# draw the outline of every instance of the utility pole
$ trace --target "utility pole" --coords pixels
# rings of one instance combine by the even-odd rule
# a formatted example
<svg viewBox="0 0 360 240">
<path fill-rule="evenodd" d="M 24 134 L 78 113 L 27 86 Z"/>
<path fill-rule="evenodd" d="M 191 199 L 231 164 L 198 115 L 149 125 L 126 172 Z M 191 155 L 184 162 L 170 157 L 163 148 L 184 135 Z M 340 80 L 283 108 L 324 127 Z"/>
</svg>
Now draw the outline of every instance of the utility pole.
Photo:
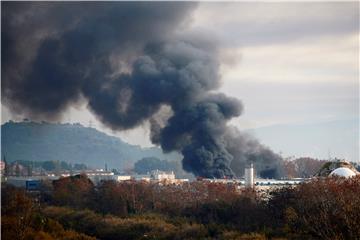
<svg viewBox="0 0 360 240">
<path fill-rule="evenodd" d="M 18 162 L 16 162 L 15 171 L 16 178 L 17 177 L 19 177 L 21 173 L 20 172 L 20 167 Z"/>
<path fill-rule="evenodd" d="M 27 171 L 28 169 L 28 176 L 32 176 L 33 165 L 33 161 L 31 161 L 28 166 Z"/>
<path fill-rule="evenodd" d="M 9 176 L 9 166 L 6 160 L 5 153 L 3 157 L 4 167 L 4 175 L 5 177 Z"/>
</svg>

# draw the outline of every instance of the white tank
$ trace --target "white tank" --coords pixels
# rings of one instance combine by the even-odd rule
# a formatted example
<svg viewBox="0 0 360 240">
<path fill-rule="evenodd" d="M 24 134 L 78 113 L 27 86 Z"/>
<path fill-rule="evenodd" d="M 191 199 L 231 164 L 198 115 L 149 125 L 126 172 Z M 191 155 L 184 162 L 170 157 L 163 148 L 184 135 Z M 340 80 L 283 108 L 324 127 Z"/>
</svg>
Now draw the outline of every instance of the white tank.
<svg viewBox="0 0 360 240">
<path fill-rule="evenodd" d="M 254 171 L 253 164 L 251 164 L 251 165 L 245 168 L 245 187 L 252 188 L 254 185 Z"/>
<path fill-rule="evenodd" d="M 338 168 L 332 171 L 329 175 L 330 176 L 337 176 L 341 177 L 350 178 L 357 175 L 356 174 L 356 173 L 350 169 L 349 168 L 341 167 L 339 168 Z"/>
</svg>

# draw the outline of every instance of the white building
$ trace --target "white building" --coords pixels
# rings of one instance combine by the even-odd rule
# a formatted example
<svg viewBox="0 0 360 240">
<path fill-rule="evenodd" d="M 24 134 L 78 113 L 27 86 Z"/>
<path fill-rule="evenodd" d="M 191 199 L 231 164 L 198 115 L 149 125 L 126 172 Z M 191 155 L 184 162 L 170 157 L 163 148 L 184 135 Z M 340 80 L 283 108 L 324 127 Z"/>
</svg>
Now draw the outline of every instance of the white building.
<svg viewBox="0 0 360 240">
<path fill-rule="evenodd" d="M 173 171 L 169 172 L 162 171 L 158 170 L 155 170 L 151 172 L 151 179 L 159 181 L 165 181 L 163 180 L 171 181 L 175 180 L 175 175 Z"/>
<path fill-rule="evenodd" d="M 344 167 L 340 167 L 338 168 L 337 168 L 330 173 L 329 176 L 336 176 L 341 177 L 350 178 L 357 175 L 355 172 L 348 168 Z"/>
<path fill-rule="evenodd" d="M 252 163 L 251 165 L 245 168 L 245 177 L 244 175 L 245 181 L 245 186 L 249 188 L 253 188 L 254 184 L 254 168 Z"/>
<path fill-rule="evenodd" d="M 86 174 L 89 179 L 95 184 L 97 184 L 101 182 L 101 181 L 114 180 L 114 173 L 109 171 L 90 170 L 89 170 L 86 170 L 81 172 L 82 174 Z M 77 174 L 72 174 L 75 175 Z"/>
<path fill-rule="evenodd" d="M 133 178 L 129 175 L 114 175 L 113 178 L 114 180 L 119 182 L 124 181 L 128 181 L 132 179 Z"/>
<path fill-rule="evenodd" d="M 152 177 L 148 174 L 136 174 L 138 175 L 133 175 L 132 178 L 133 179 L 137 181 L 143 181 L 150 182 L 151 178 Z"/>
</svg>

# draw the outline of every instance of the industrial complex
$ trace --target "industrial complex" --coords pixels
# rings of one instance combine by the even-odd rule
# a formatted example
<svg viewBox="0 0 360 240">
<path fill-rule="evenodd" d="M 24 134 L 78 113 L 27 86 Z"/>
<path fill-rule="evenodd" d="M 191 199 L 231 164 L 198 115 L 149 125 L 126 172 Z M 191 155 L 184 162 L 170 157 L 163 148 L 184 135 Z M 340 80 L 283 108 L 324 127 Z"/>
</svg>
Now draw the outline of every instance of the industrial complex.
<svg viewBox="0 0 360 240">
<path fill-rule="evenodd" d="M 245 167 L 245 173 L 243 178 L 218 179 L 214 178 L 183 179 L 176 177 L 173 171 L 165 171 L 155 170 L 146 174 L 118 175 L 111 171 L 106 171 L 102 169 L 67 172 L 49 173 L 41 175 L 29 176 L 5 176 L 2 173 L 2 182 L 13 185 L 17 187 L 23 187 L 29 190 L 36 190 L 40 185 L 42 181 L 52 181 L 60 178 L 83 174 L 84 174 L 96 185 L 103 181 L 115 181 L 119 182 L 128 181 L 142 181 L 151 183 L 155 183 L 163 185 L 170 184 L 174 184 L 178 185 L 194 181 L 200 181 L 214 183 L 219 183 L 231 185 L 236 185 L 238 189 L 247 188 L 253 188 L 259 191 L 267 191 L 271 189 L 300 184 L 311 179 L 305 178 L 279 179 L 262 179 L 256 177 L 256 171 L 253 164 L 250 164 Z M 314 177 L 333 177 L 333 176 L 349 178 L 360 173 L 348 162 L 338 160 L 333 162 L 327 162 L 318 172 Z"/>
</svg>

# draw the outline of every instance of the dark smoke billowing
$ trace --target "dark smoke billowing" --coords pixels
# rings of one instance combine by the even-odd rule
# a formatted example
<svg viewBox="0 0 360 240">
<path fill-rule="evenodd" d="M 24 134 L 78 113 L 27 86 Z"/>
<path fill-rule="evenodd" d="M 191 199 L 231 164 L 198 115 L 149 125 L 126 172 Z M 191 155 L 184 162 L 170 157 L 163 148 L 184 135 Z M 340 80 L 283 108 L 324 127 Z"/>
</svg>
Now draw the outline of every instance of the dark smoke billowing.
<svg viewBox="0 0 360 240">
<path fill-rule="evenodd" d="M 227 123 L 231 118 L 239 116 L 242 111 L 242 105 L 239 100 L 214 92 L 219 86 L 219 59 L 215 43 L 197 36 L 180 33 L 196 5 L 192 3 L 141 2 L 83 3 L 2 2 L 2 100 L 13 112 L 23 114 L 33 118 L 57 119 L 71 105 L 86 101 L 90 110 L 105 124 L 115 130 L 130 129 L 149 121 L 151 125 L 151 139 L 153 143 L 160 145 L 165 152 L 178 151 L 183 154 L 183 168 L 199 176 L 212 177 L 233 176 L 238 167 L 249 161 L 258 162 L 261 167 L 265 162 L 270 168 L 265 170 L 275 177 L 279 157 L 253 140 L 228 127 Z M 164 108 L 169 109 L 168 114 L 162 114 Z"/>
<path fill-rule="evenodd" d="M 231 168 L 238 176 L 242 176 L 244 173 L 244 169 L 247 164 L 253 163 L 258 176 L 265 178 L 277 178 L 283 176 L 282 167 L 282 159 L 280 155 L 274 153 L 268 148 L 259 143 L 258 140 L 250 136 L 245 133 L 241 133 L 239 130 L 234 127 L 228 127 L 225 134 L 225 139 L 227 143 L 227 149 L 235 159 L 231 163 Z"/>
</svg>

